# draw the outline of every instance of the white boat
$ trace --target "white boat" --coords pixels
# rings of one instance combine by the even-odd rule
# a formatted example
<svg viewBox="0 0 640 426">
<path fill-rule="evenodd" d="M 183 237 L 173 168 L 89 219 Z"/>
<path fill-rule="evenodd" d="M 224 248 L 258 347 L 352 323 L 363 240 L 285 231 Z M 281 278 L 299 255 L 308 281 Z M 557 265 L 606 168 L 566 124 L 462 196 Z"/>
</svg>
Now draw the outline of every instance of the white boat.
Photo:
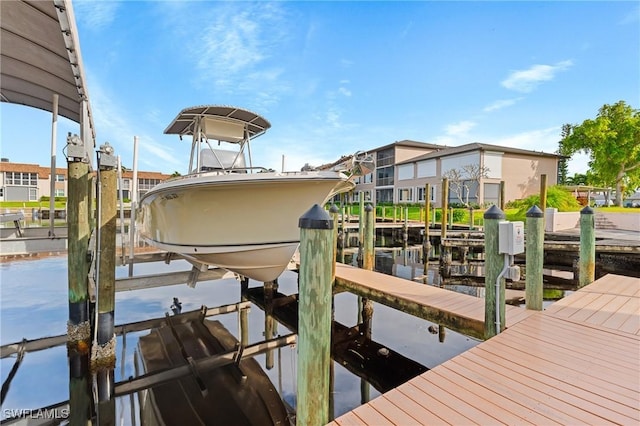
<svg viewBox="0 0 640 426">
<path fill-rule="evenodd" d="M 270 128 L 270 123 L 259 115 L 244 109 L 226 106 L 200 106 L 182 110 L 165 131 L 166 134 L 191 135 L 192 139 L 191 157 L 189 166 L 190 174 L 166 181 L 156 186 L 141 197 L 137 220 L 141 238 L 151 245 L 167 251 L 180 254 L 193 262 L 221 267 L 245 277 L 264 282 L 273 281 L 283 272 L 299 244 L 298 218 L 314 204 L 322 205 L 337 193 L 350 190 L 355 186 L 345 173 L 337 171 L 276 172 L 253 166 L 251 159 L 250 142 Z M 237 151 L 212 148 L 212 141 L 235 144 Z M 245 159 L 245 150 L 249 158 L 249 165 Z"/>
</svg>

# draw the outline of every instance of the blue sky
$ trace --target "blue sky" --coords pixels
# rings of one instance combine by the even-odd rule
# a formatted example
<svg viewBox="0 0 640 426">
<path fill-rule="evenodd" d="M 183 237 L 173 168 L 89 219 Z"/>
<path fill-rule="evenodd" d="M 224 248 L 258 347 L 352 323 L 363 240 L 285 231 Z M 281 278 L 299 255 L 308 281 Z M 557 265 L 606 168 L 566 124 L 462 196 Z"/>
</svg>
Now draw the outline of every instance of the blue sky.
<svg viewBox="0 0 640 426">
<path fill-rule="evenodd" d="M 140 137 L 139 170 L 186 173 L 190 144 L 162 132 L 182 108 L 205 104 L 222 104 L 243 107 L 259 113 L 271 122 L 272 128 L 252 144 L 254 163 L 280 170 L 282 155 L 286 155 L 286 169 L 296 170 L 306 163 L 315 165 L 336 160 L 339 156 L 405 139 L 450 145 L 478 142 L 549 152 L 556 151 L 562 125 L 596 117 L 599 107 L 622 100 L 640 109 L 640 10 L 637 2 L 420 2 L 326 2 L 100 1 L 73 1 L 98 143 L 110 142 L 126 167 L 132 167 L 133 135 Z M 1 156 L 16 162 L 49 164 L 50 114 L 32 108 L 1 103 Z M 78 132 L 76 124 L 61 118 L 58 127 L 58 167 L 67 167 L 61 152 L 68 131 Z M 586 171 L 586 158 L 583 154 L 570 162 L 570 173 Z"/>
</svg>

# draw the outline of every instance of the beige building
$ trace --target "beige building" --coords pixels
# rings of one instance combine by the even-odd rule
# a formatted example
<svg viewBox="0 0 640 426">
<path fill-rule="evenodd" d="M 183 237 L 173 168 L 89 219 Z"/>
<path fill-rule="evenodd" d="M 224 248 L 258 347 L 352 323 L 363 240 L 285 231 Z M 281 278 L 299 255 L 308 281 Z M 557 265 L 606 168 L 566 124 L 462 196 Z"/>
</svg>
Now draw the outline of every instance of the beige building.
<svg viewBox="0 0 640 426">
<path fill-rule="evenodd" d="M 42 197 L 50 197 L 51 179 L 50 167 L 44 167 L 36 164 L 20 163 L 13 163 L 3 159 L 0 163 L 0 201 L 37 201 Z M 141 195 L 159 183 L 168 179 L 170 175 L 154 172 L 138 171 L 138 194 Z M 66 197 L 68 188 L 67 168 L 56 168 L 55 178 L 55 197 Z M 128 200 L 131 196 L 131 191 L 133 187 L 133 172 L 128 170 L 123 173 L 122 180 L 123 198 Z"/>
<path fill-rule="evenodd" d="M 358 201 L 360 196 L 364 195 L 366 201 L 378 203 L 425 203 L 425 183 L 431 184 L 430 200 L 438 207 L 442 202 L 442 180 L 446 175 L 450 180 L 449 203 L 469 203 L 483 205 L 498 203 L 500 182 L 505 181 L 505 201 L 520 199 L 539 192 L 540 176 L 546 173 L 548 186 L 557 184 L 558 162 L 562 157 L 553 154 L 486 144 L 474 143 L 453 147 L 404 140 L 368 151 L 376 158 L 376 171 L 358 179 L 351 201 Z"/>
</svg>

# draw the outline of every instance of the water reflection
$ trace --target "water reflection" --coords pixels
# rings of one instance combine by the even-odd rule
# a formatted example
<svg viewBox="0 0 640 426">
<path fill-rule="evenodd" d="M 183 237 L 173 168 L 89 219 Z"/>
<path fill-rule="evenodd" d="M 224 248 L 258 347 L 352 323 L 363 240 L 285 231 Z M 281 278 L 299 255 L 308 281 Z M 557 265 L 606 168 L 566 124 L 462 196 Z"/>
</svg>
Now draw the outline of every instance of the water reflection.
<svg viewBox="0 0 640 426">
<path fill-rule="evenodd" d="M 1 277 L 0 344 L 4 344 L 66 333 L 67 309 L 67 261 L 65 257 L 17 261 L 0 264 Z M 431 368 L 477 344 L 476 340 L 448 330 L 443 344 L 439 342 L 439 335 L 433 332 L 437 325 L 375 303 L 372 324 L 372 339 L 401 354 Z M 240 302 L 240 283 L 233 278 L 215 281 L 201 282 L 193 289 L 183 285 L 116 293 L 115 323 L 120 324 L 163 316 L 168 313 L 176 297 L 182 305 L 182 312 L 198 309 L 203 304 L 211 307 Z M 68 400 L 68 369 L 65 346 L 42 351 L 27 353 L 3 405 L 3 409 L 32 409 Z M 334 415 L 338 416 L 360 405 L 364 391 L 372 400 L 380 393 L 339 364 L 334 364 Z M 265 354 L 255 357 L 288 404 L 295 406 L 296 347 L 285 347 L 274 352 L 274 367 L 267 370 Z M 406 252 L 379 252 L 376 257 L 376 269 L 412 280 L 424 274 L 420 253 Z M 135 375 L 134 358 L 138 338 L 148 332 L 137 332 L 117 337 L 117 360 L 115 374 L 117 382 Z M 342 293 L 335 296 L 335 319 L 349 327 L 358 324 L 358 298 L 352 294 Z M 264 341 L 265 314 L 258 308 L 253 306 L 248 315 L 248 344 Z M 160 274 L 191 269 L 185 261 L 173 261 L 168 265 L 162 262 L 135 265 L 135 274 Z M 279 280 L 279 291 L 285 294 L 297 293 L 297 275 L 287 270 Z M 117 417 L 124 424 L 132 424 L 129 396 L 119 399 L 116 405 Z M 239 314 L 233 313 L 214 317 L 238 338 Z M 1 359 L 2 381 L 6 378 L 16 358 Z M 428 284 L 440 286 L 438 273 L 430 268 L 425 279 Z M 284 335 L 290 333 L 284 326 L 276 324 L 275 335 Z M 118 278 L 127 276 L 127 267 L 118 267 L 116 273 Z M 263 285 L 252 281 L 250 287 Z M 8 412 L 3 410 L 2 419 L 6 418 Z"/>
</svg>

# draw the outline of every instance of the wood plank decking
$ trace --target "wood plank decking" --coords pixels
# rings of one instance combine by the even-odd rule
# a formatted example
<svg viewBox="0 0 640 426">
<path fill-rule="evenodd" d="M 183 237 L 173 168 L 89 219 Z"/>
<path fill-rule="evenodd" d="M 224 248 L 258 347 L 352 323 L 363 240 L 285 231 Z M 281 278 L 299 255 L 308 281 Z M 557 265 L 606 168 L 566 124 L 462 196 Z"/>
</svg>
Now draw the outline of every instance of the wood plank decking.
<svg viewBox="0 0 640 426">
<path fill-rule="evenodd" d="M 484 315 L 485 303 L 484 299 L 428 285 L 419 284 L 405 279 L 353 267 L 339 263 L 336 266 L 336 282 L 338 291 L 343 290 L 368 298 L 377 302 L 445 326 L 453 330 L 482 339 L 484 335 Z M 506 326 L 509 327 L 533 314 L 535 312 L 508 305 L 506 305 Z"/>
<path fill-rule="evenodd" d="M 504 332 L 338 418 L 330 425 L 495 424 L 611 424 L 640 425 L 640 279 L 608 274 L 592 284 L 553 304 L 545 311 L 535 313 L 512 325 Z"/>
</svg>

